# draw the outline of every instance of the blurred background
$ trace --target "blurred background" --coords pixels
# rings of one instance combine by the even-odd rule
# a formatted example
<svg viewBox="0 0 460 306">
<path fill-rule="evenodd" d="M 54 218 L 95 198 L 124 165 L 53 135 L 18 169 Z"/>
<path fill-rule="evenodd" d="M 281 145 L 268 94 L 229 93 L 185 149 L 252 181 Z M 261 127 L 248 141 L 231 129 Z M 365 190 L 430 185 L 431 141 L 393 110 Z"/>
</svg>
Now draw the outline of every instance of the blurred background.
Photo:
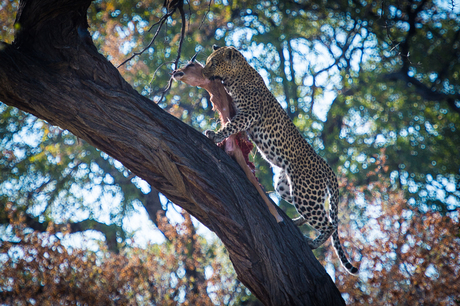
<svg viewBox="0 0 460 306">
<path fill-rule="evenodd" d="M 179 67 L 185 64 L 198 51 L 197 61 L 204 63 L 214 44 L 236 46 L 259 73 L 306 139 L 337 173 L 340 182 L 339 233 L 351 260 L 360 263 L 359 277 L 351 277 L 342 268 L 329 242 L 314 252 L 334 280 L 347 304 L 402 305 L 458 305 L 460 301 L 460 226 L 460 3 L 455 1 L 403 0 L 398 1 L 326 0 L 253 1 L 212 0 L 184 2 L 186 28 Z M 183 305 L 256 305 L 260 304 L 237 279 L 225 249 L 214 234 L 115 160 L 70 133 L 0 102 L 0 302 L 13 301 L 18 305 L 42 305 L 45 300 L 57 305 L 78 304 Z M 182 21 L 178 10 L 162 26 L 154 43 L 143 53 L 118 68 L 121 74 L 139 92 L 168 112 L 200 131 L 220 128 L 206 90 L 175 82 L 163 97 L 178 50 Z M 159 26 L 155 25 L 167 11 L 161 1 L 93 1 L 88 11 L 89 30 L 98 49 L 117 67 L 132 54 L 148 46 Z M 292 217 L 298 216 L 293 206 L 280 200 L 274 192 L 272 168 L 254 150 L 251 154 L 259 180 L 276 203 Z M 1 0 L 0 5 L 0 41 L 13 42 L 18 1 Z M 301 230 L 315 238 L 316 234 L 306 225 Z"/>
</svg>

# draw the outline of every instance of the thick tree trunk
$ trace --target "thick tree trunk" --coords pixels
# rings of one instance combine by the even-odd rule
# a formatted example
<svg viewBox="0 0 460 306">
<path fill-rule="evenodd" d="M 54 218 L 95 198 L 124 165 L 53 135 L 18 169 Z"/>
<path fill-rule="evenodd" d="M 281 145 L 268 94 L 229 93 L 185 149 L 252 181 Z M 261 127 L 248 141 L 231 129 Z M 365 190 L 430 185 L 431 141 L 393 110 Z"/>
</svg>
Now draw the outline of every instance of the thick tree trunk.
<svg viewBox="0 0 460 306">
<path fill-rule="evenodd" d="M 280 226 L 269 212 L 263 201 L 242 171 L 225 153 L 203 135 L 162 110 L 154 103 L 139 94 L 123 80 L 119 73 L 96 49 L 87 30 L 86 12 L 91 0 L 30 0 L 21 2 L 16 21 L 21 29 L 12 45 L 0 44 L 0 101 L 21 109 L 73 133 L 121 162 L 134 173 L 145 180 L 175 203 L 185 209 L 217 234 L 226 246 L 240 280 L 266 305 L 344 305 L 341 296 L 331 279 L 313 255 L 300 231 L 280 212 L 287 222 L 286 226 Z"/>
</svg>

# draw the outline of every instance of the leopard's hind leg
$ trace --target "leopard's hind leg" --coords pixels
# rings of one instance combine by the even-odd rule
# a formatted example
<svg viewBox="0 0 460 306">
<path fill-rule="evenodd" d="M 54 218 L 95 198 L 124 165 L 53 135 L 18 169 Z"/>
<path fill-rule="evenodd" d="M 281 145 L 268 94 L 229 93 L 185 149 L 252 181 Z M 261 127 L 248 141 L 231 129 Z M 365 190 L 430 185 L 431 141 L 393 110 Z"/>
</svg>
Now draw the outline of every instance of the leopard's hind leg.
<svg viewBox="0 0 460 306">
<path fill-rule="evenodd" d="M 325 184 L 312 186 L 305 185 L 305 179 L 298 179 L 295 175 L 290 178 L 293 184 L 292 190 L 293 198 L 293 203 L 301 216 L 293 220 L 296 225 L 301 225 L 308 222 L 313 228 L 319 232 L 318 236 L 315 240 L 308 239 L 309 244 L 312 249 L 315 249 L 322 245 L 333 233 L 336 229 L 326 212 L 324 204 L 327 194 L 327 190 Z"/>
</svg>

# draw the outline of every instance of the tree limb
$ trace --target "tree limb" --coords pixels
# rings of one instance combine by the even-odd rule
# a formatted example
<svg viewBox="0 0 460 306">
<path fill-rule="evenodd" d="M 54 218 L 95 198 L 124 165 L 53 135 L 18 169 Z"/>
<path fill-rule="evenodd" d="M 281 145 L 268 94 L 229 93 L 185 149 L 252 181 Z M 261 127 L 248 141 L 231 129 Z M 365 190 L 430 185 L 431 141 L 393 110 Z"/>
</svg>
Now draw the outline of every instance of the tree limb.
<svg viewBox="0 0 460 306">
<path fill-rule="evenodd" d="M 51 225 L 54 233 L 58 232 L 77 233 L 83 232 L 89 230 L 93 230 L 97 231 L 101 233 L 105 236 L 107 245 L 109 250 L 118 254 L 119 250 L 117 240 L 117 233 L 124 233 L 121 227 L 114 224 L 108 225 L 104 223 L 99 222 L 93 219 L 88 219 L 77 222 L 69 222 L 62 224 L 58 224 L 48 221 L 40 222 L 38 217 L 34 217 L 31 215 L 23 212 L 23 221 L 26 226 L 34 230 L 35 231 L 46 232 Z M 8 218 L 1 217 L 0 220 L 0 224 L 5 224 L 9 222 Z"/>
<path fill-rule="evenodd" d="M 455 111 L 456 113 L 460 113 L 460 108 L 455 101 L 460 101 L 460 94 L 451 95 L 445 94 L 438 91 L 434 91 L 430 88 L 415 78 L 408 75 L 403 69 L 399 71 L 382 76 L 384 80 L 395 81 L 401 80 L 407 85 L 413 85 L 417 94 L 421 96 L 424 100 L 429 101 L 435 101 L 440 102 L 444 101 L 448 104 L 452 111 Z"/>
</svg>

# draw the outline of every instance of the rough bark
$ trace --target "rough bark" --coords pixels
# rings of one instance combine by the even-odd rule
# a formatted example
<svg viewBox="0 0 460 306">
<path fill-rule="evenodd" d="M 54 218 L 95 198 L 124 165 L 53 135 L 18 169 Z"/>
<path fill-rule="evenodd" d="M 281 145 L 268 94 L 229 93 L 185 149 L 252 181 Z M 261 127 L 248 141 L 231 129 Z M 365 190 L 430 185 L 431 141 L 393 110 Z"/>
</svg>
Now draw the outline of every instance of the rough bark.
<svg viewBox="0 0 460 306">
<path fill-rule="evenodd" d="M 280 226 L 272 216 L 255 189 L 235 162 L 203 135 L 162 110 L 152 102 L 139 94 L 123 80 L 118 71 L 95 48 L 87 31 L 86 12 L 91 0 L 29 0 L 21 2 L 16 21 L 21 29 L 12 45 L 0 44 L 0 101 L 19 108 L 73 133 L 121 162 L 135 174 L 142 178 L 175 203 L 185 209 L 218 235 L 225 245 L 240 280 L 266 305 L 344 305 L 341 296 L 331 279 L 313 255 L 300 231 L 280 212 L 287 222 L 286 226 Z"/>
</svg>

